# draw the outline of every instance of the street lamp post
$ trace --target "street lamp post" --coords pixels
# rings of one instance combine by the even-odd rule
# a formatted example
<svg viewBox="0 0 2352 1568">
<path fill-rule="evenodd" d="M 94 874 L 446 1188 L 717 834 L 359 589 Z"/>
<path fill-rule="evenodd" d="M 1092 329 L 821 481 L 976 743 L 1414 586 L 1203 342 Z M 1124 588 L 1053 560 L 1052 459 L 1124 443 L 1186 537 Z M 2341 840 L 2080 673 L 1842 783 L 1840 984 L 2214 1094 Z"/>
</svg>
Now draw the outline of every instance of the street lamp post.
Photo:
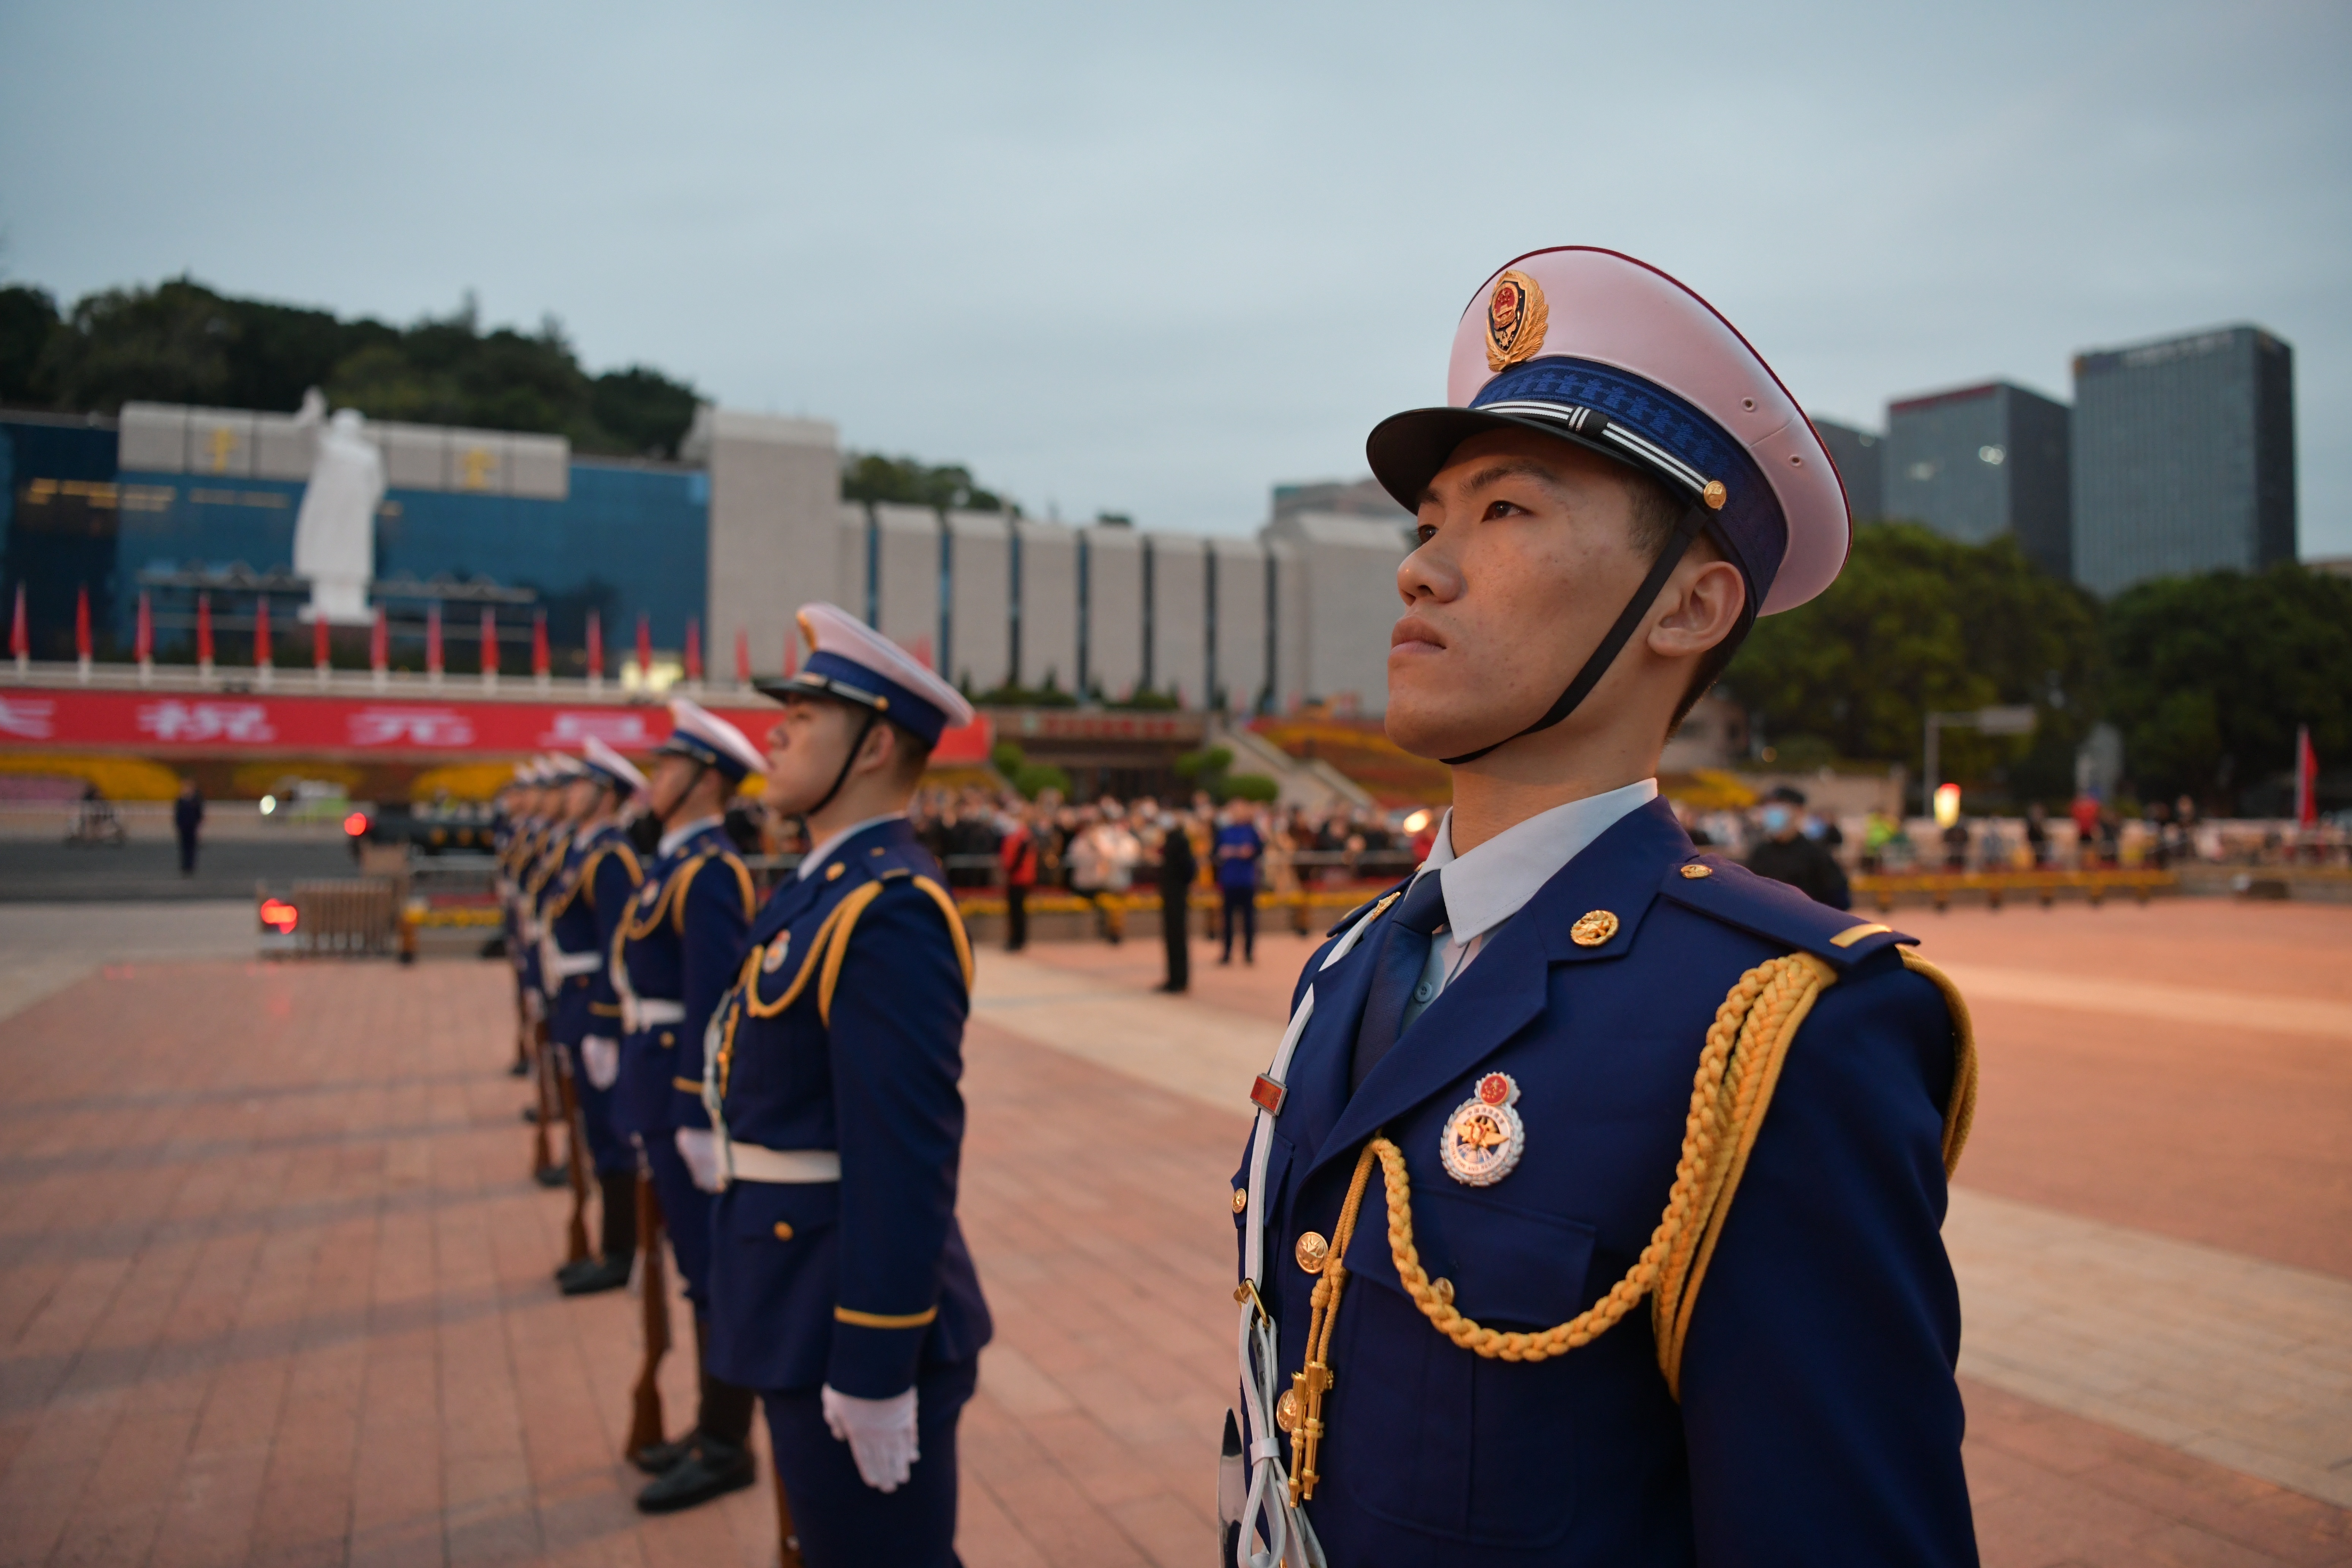
<svg viewBox="0 0 2352 1568">
<path fill-rule="evenodd" d="M 1973 710 L 1927 713 L 1925 725 L 1922 811 L 1931 813 L 1934 792 L 1939 784 L 1940 736 L 1945 728 L 1971 728 L 1986 735 L 2031 734 L 2036 727 L 2037 710 L 2030 705 L 1990 706 Z"/>
</svg>

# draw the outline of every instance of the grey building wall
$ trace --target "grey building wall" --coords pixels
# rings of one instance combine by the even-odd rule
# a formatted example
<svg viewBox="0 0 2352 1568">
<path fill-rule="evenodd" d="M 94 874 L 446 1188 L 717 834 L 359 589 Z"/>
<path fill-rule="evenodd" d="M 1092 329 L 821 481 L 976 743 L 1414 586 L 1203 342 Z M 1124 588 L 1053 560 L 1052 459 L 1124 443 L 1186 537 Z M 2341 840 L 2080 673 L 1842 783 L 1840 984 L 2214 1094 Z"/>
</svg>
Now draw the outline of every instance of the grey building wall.
<svg viewBox="0 0 2352 1568">
<path fill-rule="evenodd" d="M 1875 521 L 1885 516 L 1883 469 L 1885 438 L 1880 434 L 1815 416 L 1811 422 L 1832 459 L 1844 488 L 1852 518 L 1856 521 Z"/>
<path fill-rule="evenodd" d="M 1266 686 L 1268 559 L 1265 546 L 1255 541 L 1219 537 L 1208 541 L 1209 595 L 1213 614 L 1209 639 L 1211 664 L 1204 700 L 1213 706 L 1222 695 L 1224 708 L 1236 713 L 1254 710 Z"/>
<path fill-rule="evenodd" d="M 941 526 L 939 513 L 928 508 L 879 502 L 871 508 L 877 536 L 878 584 L 876 630 L 935 668 L 939 655 L 938 637 L 942 607 Z"/>
<path fill-rule="evenodd" d="M 1156 690 L 1174 692 L 1187 708 L 1208 706 L 1207 552 L 1204 541 L 1197 537 L 1152 532 L 1144 534 L 1149 583 L 1146 683 Z"/>
<path fill-rule="evenodd" d="M 1141 539 L 1132 527 L 1096 524 L 1078 530 L 1081 542 L 1081 658 L 1087 687 L 1113 700 L 1130 694 L 1141 679 L 1143 665 L 1143 580 Z"/>
<path fill-rule="evenodd" d="M 712 410 L 708 424 L 709 484 L 707 650 L 711 650 L 713 668 L 728 668 L 739 631 L 747 634 L 752 669 L 758 673 L 781 673 L 797 605 L 809 600 L 834 597 L 839 578 L 839 457 L 835 426 L 822 422 Z M 527 456 L 517 466 L 526 472 L 530 465 Z"/>
<path fill-rule="evenodd" d="M 1078 666 L 1079 624 L 1078 551 L 1076 531 L 1058 523 L 1023 520 L 1013 525 L 1017 546 L 1018 617 L 1013 678 L 1024 687 L 1042 687 L 1050 677 L 1060 691 L 1076 693 Z"/>
<path fill-rule="evenodd" d="M 2028 557 L 2056 575 L 2071 576 L 2070 412 L 2066 405 L 2011 384 L 1994 383 L 1890 403 L 1882 461 L 1884 516 L 1922 521 L 1948 538 L 1981 544 L 2010 531 Z"/>
<path fill-rule="evenodd" d="M 875 591 L 878 584 L 875 561 L 877 539 L 869 509 L 862 502 L 839 502 L 836 509 L 834 589 L 824 596 L 849 613 L 873 625 L 877 614 Z M 808 574 L 812 586 L 822 581 L 823 574 L 813 566 Z M 811 593 L 803 598 L 820 596 Z"/>
<path fill-rule="evenodd" d="M 950 556 L 950 612 L 943 630 L 940 660 L 943 672 L 952 682 L 968 683 L 972 692 L 985 692 L 1003 685 L 1009 677 L 1012 593 L 1011 525 L 1004 514 L 951 511 L 946 514 Z"/>
<path fill-rule="evenodd" d="M 1283 671 L 1283 680 L 1302 697 L 1354 705 L 1367 713 L 1385 710 L 1386 668 L 1391 627 L 1402 608 L 1396 584 L 1397 568 L 1411 548 L 1410 520 L 1399 513 L 1391 521 L 1334 514 L 1299 513 L 1269 523 L 1265 537 L 1292 545 L 1305 567 L 1277 599 L 1284 620 L 1298 627 L 1297 664 Z"/>
<path fill-rule="evenodd" d="M 2297 534 L 2291 348 L 2258 326 L 2240 326 L 2076 356 L 2076 448 L 2074 481 L 2074 551 L 2079 581 L 2095 592 L 2107 595 L 2148 578 L 2225 568 L 2251 571 L 2295 557 Z"/>
</svg>

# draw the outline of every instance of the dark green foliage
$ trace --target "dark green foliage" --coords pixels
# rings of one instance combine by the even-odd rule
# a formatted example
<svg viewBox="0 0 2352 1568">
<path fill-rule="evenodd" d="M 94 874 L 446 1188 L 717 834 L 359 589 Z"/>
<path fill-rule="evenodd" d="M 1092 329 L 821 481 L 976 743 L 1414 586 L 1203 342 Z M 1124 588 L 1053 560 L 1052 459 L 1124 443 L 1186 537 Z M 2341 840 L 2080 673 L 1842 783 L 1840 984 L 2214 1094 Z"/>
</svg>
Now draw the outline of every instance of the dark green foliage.
<svg viewBox="0 0 2352 1568">
<path fill-rule="evenodd" d="M 1279 786 L 1276 780 L 1267 775 L 1252 773 L 1232 774 L 1225 779 L 1224 799 L 1241 799 L 1261 804 L 1270 804 L 1279 797 Z"/>
<path fill-rule="evenodd" d="M 1052 788 L 1066 798 L 1071 789 L 1071 781 L 1066 772 L 1058 766 L 1028 762 L 1023 750 L 1016 742 L 1000 741 L 991 751 L 991 764 L 1025 798 L 1034 800 L 1045 789 Z"/>
<path fill-rule="evenodd" d="M 2031 702 L 2040 710 L 2040 725 L 2032 739 L 1985 739 L 1962 730 L 1947 732 L 1943 765 L 1950 777 L 2006 783 L 2063 797 L 2072 778 L 2045 779 L 2050 757 L 2065 775 L 2073 747 L 2101 709 L 2106 671 L 2098 604 L 2087 592 L 2039 572 L 2007 537 L 1979 547 L 1958 543 L 1914 523 L 1883 523 L 1860 528 L 1846 569 L 1830 591 L 1798 610 L 1759 620 L 1724 678 L 1724 689 L 1760 720 L 1765 739 L 1818 762 L 1829 756 L 1917 765 L 1926 713 Z"/>
<path fill-rule="evenodd" d="M 1276 781 L 1264 774 L 1230 773 L 1234 755 L 1229 747 L 1214 746 L 1178 755 L 1171 767 L 1179 779 L 1192 788 L 1205 792 L 1220 805 L 1233 798 L 1268 803 L 1279 795 Z"/>
<path fill-rule="evenodd" d="M 1103 706 L 1111 710 L 1149 711 L 1167 711 L 1180 710 L 1181 704 L 1173 691 L 1162 691 L 1139 685 L 1124 698 L 1104 701 Z"/>
<path fill-rule="evenodd" d="M 55 302 L 46 290 L 19 284 L 0 288 L 0 404 L 34 405 L 48 402 L 41 374 L 44 355 L 60 323 Z"/>
<path fill-rule="evenodd" d="M 2123 732 L 2127 770 L 2143 798 L 2166 798 L 2186 791 L 2214 809 L 2236 809 L 2238 793 L 2268 783 L 2292 767 L 2297 724 L 2310 725 L 2314 748 L 2326 764 L 2352 760 L 2352 582 L 2287 563 L 2252 576 L 2230 572 L 2144 583 L 2119 595 L 2106 608 L 2115 675 L 2110 716 Z"/>
<path fill-rule="evenodd" d="M 976 706 L 1001 707 L 1038 707 L 1065 708 L 1076 706 L 1076 698 L 1058 687 L 1055 672 L 1049 669 L 1041 684 L 1035 687 L 1007 684 L 971 697 Z"/>
<path fill-rule="evenodd" d="M 371 417 L 564 435 L 582 453 L 673 457 L 693 416 L 694 389 L 641 366 L 591 378 L 551 317 L 530 335 L 507 328 L 483 332 L 470 300 L 457 313 L 403 329 L 365 319 L 343 322 L 330 312 L 226 297 L 184 277 L 148 289 L 110 289 L 86 297 L 45 337 L 39 360 L 19 392 L 15 331 L 20 317 L 29 330 L 37 312 L 20 288 L 0 292 L 0 399 L 37 402 L 76 412 L 114 413 L 126 399 L 291 411 L 310 386 L 321 387 L 332 405 L 356 406 Z"/>
<path fill-rule="evenodd" d="M 892 458 L 873 454 L 849 454 L 844 465 L 841 493 L 845 500 L 899 503 L 944 510 L 997 512 L 1013 510 L 999 495 L 976 486 L 968 468 L 961 465 L 929 466 L 910 458 Z"/>
</svg>

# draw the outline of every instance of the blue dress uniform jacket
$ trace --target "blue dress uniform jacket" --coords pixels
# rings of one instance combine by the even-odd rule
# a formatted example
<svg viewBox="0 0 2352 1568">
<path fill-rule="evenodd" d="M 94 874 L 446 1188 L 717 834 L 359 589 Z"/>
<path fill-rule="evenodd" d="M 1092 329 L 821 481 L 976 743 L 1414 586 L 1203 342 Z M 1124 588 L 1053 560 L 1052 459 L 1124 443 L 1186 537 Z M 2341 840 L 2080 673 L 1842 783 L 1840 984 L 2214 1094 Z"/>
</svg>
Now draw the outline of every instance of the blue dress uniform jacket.
<svg viewBox="0 0 2352 1568">
<path fill-rule="evenodd" d="M 718 823 L 714 823 L 654 860 L 614 942 L 614 979 L 637 999 L 677 1004 L 682 1016 L 624 1032 L 616 1110 L 622 1129 L 652 1145 L 680 1127 L 707 1128 L 710 1121 L 702 1101 L 703 1036 L 714 1010 L 739 973 L 757 898 L 750 872 Z"/>
<path fill-rule="evenodd" d="M 964 1110 L 959 1088 L 971 952 L 938 866 L 899 818 L 853 835 L 814 874 L 778 888 L 755 921 L 741 984 L 722 1003 L 709 1079 L 729 1142 L 778 1151 L 839 1151 L 838 1182 L 780 1184 L 735 1179 L 720 1195 L 714 1214 L 710 1371 L 724 1381 L 766 1392 L 832 1388 L 862 1398 L 892 1397 L 935 1370 L 973 1361 L 992 1328 L 955 1211 Z M 856 906 L 845 944 L 833 948 L 834 917 Z"/>
<path fill-rule="evenodd" d="M 554 984 L 551 1006 L 551 1036 L 571 1053 L 583 1118 L 595 1169 L 604 1174 L 635 1169 L 635 1159 L 614 1116 L 611 1088 L 597 1088 L 587 1073 L 579 1047 L 589 1034 L 617 1039 L 621 1030 L 620 1007 L 606 959 L 622 916 L 627 911 L 644 878 L 634 851 L 621 827 L 608 823 L 571 841 L 562 870 L 551 884 L 542 918 L 553 958 L 566 968 L 578 964 L 577 972 L 547 977 Z"/>
<path fill-rule="evenodd" d="M 1281 1386 L 1302 1366 L 1316 1277 L 1293 1259 L 1303 1233 L 1332 1237 L 1360 1152 L 1382 1131 L 1404 1154 L 1414 1235 L 1427 1275 L 1450 1280 L 1459 1311 L 1493 1329 L 1543 1330 L 1578 1316 L 1624 1278 L 1650 1240 L 1673 1184 L 1701 1046 L 1727 991 L 1753 966 L 1797 951 L 1836 971 L 1795 1037 L 1699 1293 L 1684 1347 L 1678 1403 L 1662 1373 L 1646 1300 L 1591 1342 L 1541 1362 L 1482 1358 L 1442 1335 L 1407 1293 L 1391 1254 L 1381 1174 L 1374 1166 L 1345 1259 L 1349 1275 L 1332 1333 L 1317 1491 L 1304 1507 L 1334 1568 L 1368 1564 L 1970 1563 L 1977 1560 L 1960 1449 L 1959 1300 L 1938 1233 L 1948 1200 L 1943 1148 L 1960 1042 L 1937 984 L 1906 968 L 1893 934 L 1696 851 L 1662 801 L 1625 816 L 1555 875 L 1411 1025 L 1350 1097 L 1349 1061 L 1374 963 L 1378 918 L 1327 971 L 1330 942 L 1309 963 L 1294 1001 L 1317 991 L 1274 1122 L 1265 1184 L 1265 1300 L 1279 1328 Z M 1519 1163 L 1491 1186 L 1464 1185 L 1441 1165 L 1441 1133 L 1490 1072 L 1515 1079 L 1525 1141 Z M 1619 920 L 1608 940 L 1584 946 L 1570 934 L 1598 910 Z"/>
</svg>

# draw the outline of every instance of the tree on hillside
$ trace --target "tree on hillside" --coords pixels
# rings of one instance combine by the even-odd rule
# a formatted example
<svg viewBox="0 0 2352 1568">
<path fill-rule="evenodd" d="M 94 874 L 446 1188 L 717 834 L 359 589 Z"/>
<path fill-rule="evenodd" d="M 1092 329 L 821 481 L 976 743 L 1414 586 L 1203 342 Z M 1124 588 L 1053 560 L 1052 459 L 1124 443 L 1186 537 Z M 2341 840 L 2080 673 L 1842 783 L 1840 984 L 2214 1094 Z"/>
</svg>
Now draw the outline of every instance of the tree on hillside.
<svg viewBox="0 0 2352 1568">
<path fill-rule="evenodd" d="M 1950 541 L 1916 523 L 1882 523 L 1861 527 L 1840 580 L 1819 598 L 1790 612 L 1760 619 L 1727 672 L 1723 689 L 1748 709 L 1774 744 L 1860 760 L 1917 763 L 1926 714 L 2006 703 L 2033 703 L 2042 714 L 2032 741 L 1988 740 L 1955 731 L 1944 749 L 1953 776 L 2008 781 L 2021 794 L 2063 795 L 2071 780 L 2071 750 L 2098 711 L 2105 669 L 2097 603 L 2085 591 L 2041 573 L 2007 537 L 1979 547 Z"/>
<path fill-rule="evenodd" d="M 2352 582 L 2285 563 L 2255 575 L 2226 572 L 2147 582 L 2121 593 L 2106 609 L 2115 679 L 2110 714 L 2124 735 L 2126 769 L 2147 799 L 2189 792 L 2211 808 L 2237 810 L 2242 794 L 2273 782 L 2292 766 L 2296 726 L 2310 724 L 2314 748 L 2330 764 L 2352 760 Z M 2268 801 L 2263 809 L 2284 810 L 2283 802 Z"/>
<path fill-rule="evenodd" d="M 1020 513 L 999 495 L 976 485 L 968 468 L 961 465 L 928 466 L 914 458 L 851 453 L 843 467 L 841 494 L 844 500 L 899 503 L 944 510 Z"/>
<path fill-rule="evenodd" d="M 583 452 L 672 457 L 690 424 L 697 400 L 693 388 L 641 365 L 590 377 L 553 317 L 530 334 L 505 328 L 483 331 L 470 297 L 459 311 L 401 329 L 371 320 L 341 321 L 329 311 L 230 298 L 184 277 L 148 289 L 109 289 L 89 295 L 59 318 L 45 294 L 21 287 L 0 290 L 0 398 L 79 412 L 112 413 L 133 399 L 291 411 L 311 385 L 373 417 L 563 435 Z"/>
</svg>

